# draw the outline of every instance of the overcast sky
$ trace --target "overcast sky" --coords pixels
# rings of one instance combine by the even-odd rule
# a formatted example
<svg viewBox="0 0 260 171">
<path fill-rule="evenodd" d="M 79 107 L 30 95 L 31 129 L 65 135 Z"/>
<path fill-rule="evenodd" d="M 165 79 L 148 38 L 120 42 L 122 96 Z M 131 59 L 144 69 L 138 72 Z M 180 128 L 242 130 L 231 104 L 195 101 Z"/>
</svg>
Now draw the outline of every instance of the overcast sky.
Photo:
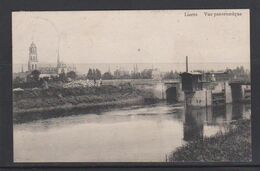
<svg viewBox="0 0 260 171">
<path fill-rule="evenodd" d="M 208 17 L 204 16 L 204 12 L 222 12 L 225 10 L 215 11 L 210 10 L 198 11 L 167 10 L 169 11 L 98 11 L 64 12 L 13 12 L 12 18 L 13 38 L 13 61 L 15 64 L 28 62 L 28 48 L 32 41 L 36 44 L 38 52 L 38 58 L 41 63 L 55 63 L 57 59 L 57 52 L 59 47 L 60 55 L 64 62 L 69 63 L 180 63 L 185 62 L 185 56 L 189 56 L 190 63 L 250 63 L 249 10 L 229 10 L 226 12 L 241 12 L 242 16 L 226 16 Z M 198 16 L 188 17 L 184 17 L 184 12 L 196 12 Z"/>
</svg>

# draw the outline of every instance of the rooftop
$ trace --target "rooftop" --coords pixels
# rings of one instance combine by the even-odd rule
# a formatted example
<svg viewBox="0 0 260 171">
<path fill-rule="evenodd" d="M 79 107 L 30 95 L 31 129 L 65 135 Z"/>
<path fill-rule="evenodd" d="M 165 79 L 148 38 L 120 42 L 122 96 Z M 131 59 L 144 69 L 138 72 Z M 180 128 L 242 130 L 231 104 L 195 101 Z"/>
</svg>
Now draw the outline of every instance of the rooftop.
<svg viewBox="0 0 260 171">
<path fill-rule="evenodd" d="M 202 75 L 202 73 L 198 72 L 185 72 L 181 73 L 181 75 L 184 74 L 197 75 Z"/>
</svg>

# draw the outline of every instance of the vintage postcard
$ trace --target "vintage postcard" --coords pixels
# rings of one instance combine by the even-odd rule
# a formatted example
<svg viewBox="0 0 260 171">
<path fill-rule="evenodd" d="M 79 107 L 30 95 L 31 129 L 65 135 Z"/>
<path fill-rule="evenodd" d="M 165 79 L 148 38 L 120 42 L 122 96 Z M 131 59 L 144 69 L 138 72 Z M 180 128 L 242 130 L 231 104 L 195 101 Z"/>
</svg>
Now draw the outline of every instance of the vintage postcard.
<svg viewBox="0 0 260 171">
<path fill-rule="evenodd" d="M 12 13 L 13 95 L 13 132 L 14 162 L 168 162 L 252 162 L 251 137 L 251 91 L 250 68 L 250 10 L 227 9 L 229 10 L 125 10 L 103 11 L 52 11 L 32 12 L 18 11 Z"/>
</svg>

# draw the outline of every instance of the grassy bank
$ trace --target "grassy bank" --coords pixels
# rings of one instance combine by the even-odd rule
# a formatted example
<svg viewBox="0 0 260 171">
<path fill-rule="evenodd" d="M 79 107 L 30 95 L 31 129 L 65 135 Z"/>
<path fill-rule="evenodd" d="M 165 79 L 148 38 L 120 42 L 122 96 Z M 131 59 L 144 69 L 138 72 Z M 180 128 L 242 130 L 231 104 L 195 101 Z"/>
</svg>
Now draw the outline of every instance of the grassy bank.
<svg viewBox="0 0 260 171">
<path fill-rule="evenodd" d="M 13 97 L 13 104 L 14 122 L 22 122 L 48 118 L 55 117 L 65 116 L 73 114 L 83 113 L 87 113 L 92 111 L 96 111 L 102 109 L 107 109 L 115 107 L 123 107 L 132 105 L 143 104 L 148 101 L 152 103 L 153 96 L 146 92 L 142 92 L 136 89 L 128 84 L 117 86 L 106 85 L 99 87 L 63 88 L 59 87 L 46 89 L 30 89 L 20 92 L 14 92 Z"/>
<path fill-rule="evenodd" d="M 43 107 L 35 108 L 20 110 L 16 112 L 14 112 L 14 123 L 21 123 L 28 122 L 41 119 L 46 119 L 56 117 L 60 117 L 74 115 L 93 112 L 93 111 L 98 113 L 99 111 L 104 110 L 105 110 L 117 107 L 117 108 L 135 105 L 142 104 L 144 103 L 144 99 L 141 97 L 134 97 L 136 98 L 123 99 L 119 101 L 110 101 L 95 103 L 81 103 L 74 105 L 70 104 L 62 105 L 51 107 Z"/>
<path fill-rule="evenodd" d="M 169 162 L 190 161 L 190 162 L 195 161 L 220 162 L 246 162 L 251 161 L 252 157 L 251 144 L 251 120 L 240 120 L 231 124 L 228 128 L 228 133 L 219 133 L 212 137 L 204 138 L 203 140 L 199 140 L 194 142 L 190 142 L 182 147 L 179 148 L 169 156 Z"/>
</svg>

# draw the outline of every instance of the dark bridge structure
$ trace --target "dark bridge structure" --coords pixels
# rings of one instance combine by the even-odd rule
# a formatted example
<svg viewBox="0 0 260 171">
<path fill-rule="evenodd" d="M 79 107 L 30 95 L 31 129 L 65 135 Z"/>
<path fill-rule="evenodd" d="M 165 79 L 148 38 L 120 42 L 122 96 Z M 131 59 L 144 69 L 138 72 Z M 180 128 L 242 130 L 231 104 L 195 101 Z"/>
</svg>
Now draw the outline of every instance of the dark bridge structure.
<svg viewBox="0 0 260 171">
<path fill-rule="evenodd" d="M 239 80 L 235 81 L 230 81 L 229 84 L 231 87 L 232 98 L 233 102 L 243 102 L 250 101 L 251 99 L 251 83 L 250 81 L 246 81 Z"/>
<path fill-rule="evenodd" d="M 179 81 L 168 81 L 164 82 L 166 97 L 167 102 L 172 102 L 176 103 L 177 102 L 182 101 L 180 95 L 181 97 L 180 91 L 181 93 L 181 85 Z"/>
</svg>

